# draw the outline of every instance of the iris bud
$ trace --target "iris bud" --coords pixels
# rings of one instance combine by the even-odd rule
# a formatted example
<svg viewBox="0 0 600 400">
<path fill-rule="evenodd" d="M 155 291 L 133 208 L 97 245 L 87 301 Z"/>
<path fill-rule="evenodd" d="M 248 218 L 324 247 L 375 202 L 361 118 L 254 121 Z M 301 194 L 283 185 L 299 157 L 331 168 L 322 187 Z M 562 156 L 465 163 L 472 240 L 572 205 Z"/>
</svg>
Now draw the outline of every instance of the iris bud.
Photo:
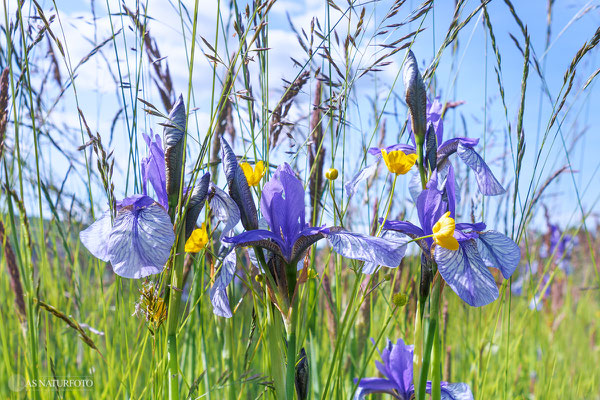
<svg viewBox="0 0 600 400">
<path fill-rule="evenodd" d="M 412 129 L 417 143 L 423 143 L 426 131 L 426 110 L 427 102 L 425 86 L 421 75 L 419 71 L 417 62 L 413 53 L 409 50 L 404 66 L 403 75 L 403 79 L 405 87 L 405 96 L 411 117 Z"/>
</svg>

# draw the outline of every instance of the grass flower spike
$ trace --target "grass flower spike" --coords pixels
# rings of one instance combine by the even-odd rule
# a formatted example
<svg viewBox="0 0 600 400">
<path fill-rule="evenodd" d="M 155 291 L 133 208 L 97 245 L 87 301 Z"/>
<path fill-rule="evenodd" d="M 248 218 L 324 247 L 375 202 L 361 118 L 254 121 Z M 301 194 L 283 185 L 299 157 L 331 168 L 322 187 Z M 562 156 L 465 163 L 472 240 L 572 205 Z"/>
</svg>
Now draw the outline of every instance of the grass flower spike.
<svg viewBox="0 0 600 400">
<path fill-rule="evenodd" d="M 455 251 L 459 249 L 459 244 L 456 238 L 454 238 L 455 224 L 455 220 L 450 217 L 450 210 L 441 217 L 433 227 L 433 236 L 434 242 L 438 245 L 450 250 Z"/>
<path fill-rule="evenodd" d="M 249 186 L 257 186 L 265 173 L 264 165 L 263 161 L 258 161 L 255 165 L 254 170 L 249 163 L 245 162 L 240 165 L 242 169 L 247 181 Z"/>
<path fill-rule="evenodd" d="M 414 165 L 417 159 L 417 154 L 406 154 L 401 150 L 395 150 L 388 153 L 386 149 L 381 149 L 381 153 L 387 167 L 390 172 L 393 173 L 403 175 L 409 172 Z"/>
<path fill-rule="evenodd" d="M 189 238 L 186 242 L 185 247 L 185 252 L 192 253 L 197 253 L 201 251 L 205 247 L 208 242 L 208 235 L 205 223 L 202 223 L 201 227 L 194 230 Z"/>
</svg>

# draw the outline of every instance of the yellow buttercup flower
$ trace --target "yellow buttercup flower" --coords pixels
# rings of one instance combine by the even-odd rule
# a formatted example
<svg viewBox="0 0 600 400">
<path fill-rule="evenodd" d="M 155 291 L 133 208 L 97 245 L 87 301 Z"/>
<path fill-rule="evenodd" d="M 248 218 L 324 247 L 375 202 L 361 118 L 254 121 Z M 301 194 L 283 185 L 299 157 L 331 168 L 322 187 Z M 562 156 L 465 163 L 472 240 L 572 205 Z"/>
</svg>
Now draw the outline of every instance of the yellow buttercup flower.
<svg viewBox="0 0 600 400">
<path fill-rule="evenodd" d="M 202 223 L 201 228 L 195 229 L 190 236 L 185 245 L 185 252 L 192 253 L 197 253 L 201 251 L 205 247 L 208 242 L 208 234 L 206 228 L 205 223 Z"/>
<path fill-rule="evenodd" d="M 255 165 L 254 170 L 251 165 L 247 162 L 241 163 L 241 167 L 243 171 L 249 186 L 256 186 L 260 181 L 263 176 L 264 176 L 265 172 L 263 161 L 258 161 Z"/>
<path fill-rule="evenodd" d="M 448 211 L 441 217 L 433 227 L 433 238 L 435 243 L 440 246 L 450 250 L 455 251 L 459 249 L 459 245 L 458 241 L 454 238 L 455 224 L 455 220 L 450 217 L 450 212 Z"/>
<path fill-rule="evenodd" d="M 382 156 L 388 169 L 391 173 L 399 174 L 403 175 L 410 171 L 410 170 L 415 163 L 417 159 L 417 154 L 412 154 L 406 155 L 403 151 L 399 150 L 392 151 L 388 153 L 385 149 L 381 149 Z"/>
</svg>

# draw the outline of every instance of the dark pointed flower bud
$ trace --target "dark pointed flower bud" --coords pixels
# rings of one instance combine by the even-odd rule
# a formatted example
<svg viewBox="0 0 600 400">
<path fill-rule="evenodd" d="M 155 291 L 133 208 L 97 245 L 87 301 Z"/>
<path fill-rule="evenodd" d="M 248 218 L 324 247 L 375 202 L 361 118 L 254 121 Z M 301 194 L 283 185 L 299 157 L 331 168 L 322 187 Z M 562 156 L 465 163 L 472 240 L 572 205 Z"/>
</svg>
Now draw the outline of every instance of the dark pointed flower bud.
<svg viewBox="0 0 600 400">
<path fill-rule="evenodd" d="M 295 383 L 296 390 L 297 396 L 299 400 L 304 400 L 308 398 L 309 371 L 309 365 L 307 359 L 306 353 L 304 348 L 301 349 L 299 354 L 300 358 L 296 366 Z"/>
<path fill-rule="evenodd" d="M 426 151 L 425 151 L 428 168 L 432 171 L 436 170 L 437 165 L 437 147 L 438 149 L 437 138 L 433 125 L 429 125 L 426 136 Z"/>
<path fill-rule="evenodd" d="M 185 134 L 186 116 L 186 112 L 183 97 L 180 95 L 170 112 L 163 133 L 163 138 L 165 154 L 166 190 L 168 197 L 171 198 L 178 195 L 181 178 L 182 167 L 184 147 L 184 143 L 183 139 Z"/>
<path fill-rule="evenodd" d="M 426 132 L 426 126 L 427 122 L 426 117 L 427 102 L 426 93 L 426 89 L 421 75 L 419 71 L 417 62 L 413 53 L 409 50 L 404 66 L 403 75 L 403 79 L 405 87 L 405 98 L 411 115 L 412 129 L 416 139 L 422 143 Z"/>
<path fill-rule="evenodd" d="M 245 175 L 231 147 L 223 137 L 221 139 L 221 158 L 228 185 L 230 195 L 239 207 L 242 224 L 246 230 L 253 230 L 258 229 L 258 221 L 257 210 L 253 199 L 252 194 Z"/>
<path fill-rule="evenodd" d="M 190 197 L 186 214 L 186 240 L 189 238 L 196 226 L 196 222 L 203 207 L 207 197 L 210 180 L 210 173 L 207 172 L 190 192 Z"/>
</svg>

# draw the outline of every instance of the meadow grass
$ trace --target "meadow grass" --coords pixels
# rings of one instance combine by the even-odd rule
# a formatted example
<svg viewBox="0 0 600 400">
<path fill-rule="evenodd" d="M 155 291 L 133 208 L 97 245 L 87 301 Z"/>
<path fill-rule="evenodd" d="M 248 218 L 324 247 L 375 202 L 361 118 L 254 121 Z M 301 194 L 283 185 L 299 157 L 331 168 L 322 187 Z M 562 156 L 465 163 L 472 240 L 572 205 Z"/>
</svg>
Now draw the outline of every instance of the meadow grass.
<svg viewBox="0 0 600 400">
<path fill-rule="evenodd" d="M 181 92 L 188 111 L 184 181 L 197 182 L 209 170 L 216 186 L 226 187 L 220 164 L 221 136 L 233 143 L 237 155 L 252 162 L 262 160 L 270 167 L 263 184 L 281 163 L 290 162 L 299 173 L 306 190 L 307 218 L 313 226 L 339 225 L 374 235 L 381 233 L 377 218 L 416 219 L 405 176 L 393 181 L 382 168 L 351 198 L 343 185 L 371 161 L 365 149 L 409 140 L 401 71 L 409 47 L 416 53 L 430 99 L 440 94 L 445 105 L 445 136 L 480 136 L 480 149 L 508 193 L 486 200 L 478 192 L 472 172 L 457 167 L 463 221 L 482 220 L 511 237 L 521 247 L 521 267 L 511 280 L 497 279 L 501 297 L 485 307 L 470 307 L 446 286 L 440 301 L 441 379 L 468 383 L 476 399 L 600 399 L 600 271 L 596 261 L 598 247 L 597 199 L 590 196 L 597 169 L 578 182 L 577 146 L 589 135 L 587 145 L 597 148 L 592 131 L 577 125 L 576 120 L 588 114 L 598 69 L 594 65 L 600 33 L 597 29 L 570 50 L 566 71 L 549 83 L 546 53 L 553 52 L 552 29 L 553 1 L 548 2 L 547 38 L 541 40 L 528 30 L 518 5 L 509 1 L 475 2 L 457 1 L 450 7 L 432 2 L 323 2 L 323 14 L 308 22 L 282 18 L 278 1 L 249 2 L 211 2 L 213 37 L 204 36 L 205 3 L 168 3 L 178 19 L 162 21 L 150 2 L 89 4 L 94 36 L 86 55 L 77 60 L 70 54 L 69 13 L 59 3 L 3 2 L 0 95 L 1 256 L 0 263 L 0 398 L 57 398 L 158 399 L 172 396 L 168 381 L 174 382 L 181 398 L 235 399 L 284 398 L 281 382 L 286 373 L 284 325 L 265 288 L 267 278 L 252 265 L 246 251 L 237 252 L 237 277 L 228 290 L 233 318 L 215 317 L 208 293 L 220 268 L 219 238 L 222 228 L 207 205 L 201 215 L 212 233 L 208 246 L 199 254 L 183 256 L 164 272 L 138 281 L 115 276 L 109 264 L 94 258 L 80 242 L 79 233 L 119 198 L 142 191 L 140 160 L 146 152 L 141 132 L 161 132 L 166 116 Z M 421 260 L 416 252 L 408 252 L 399 267 L 364 275 L 361 262 L 345 259 L 320 242 L 303 260 L 308 275 L 299 288 L 295 342 L 307 352 L 309 399 L 351 399 L 357 389 L 354 378 L 378 376 L 375 361 L 387 338 L 414 343 Z M 483 97 L 475 124 L 462 109 L 460 80 L 466 49 L 475 35 L 485 38 L 485 54 L 480 57 L 486 80 L 467 89 Z M 166 46 L 151 28 L 161 22 L 176 32 L 187 64 L 174 66 Z M 572 255 L 539 254 L 550 242 L 549 223 L 560 223 L 563 236 L 575 238 Z M 275 58 L 278 23 L 300 43 L 300 51 L 284 61 Z M 184 287 L 179 310 L 167 309 L 172 269 Z M 95 97 L 89 86 L 112 85 L 110 118 Z M 85 67 L 93 62 L 115 81 L 82 82 Z M 168 364 L 167 334 L 177 335 L 176 364 Z M 539 265 L 516 296 L 511 285 L 533 265 Z M 553 212 L 553 192 L 568 191 L 560 215 Z M 50 380 L 83 379 L 89 387 L 59 387 Z M 503 27 L 494 24 L 495 13 L 502 13 L 511 24 L 509 41 Z M 567 27 L 595 11 L 598 5 L 581 7 Z M 337 181 L 325 178 L 330 166 L 340 170 Z M 286 75 L 283 84 L 273 72 L 283 64 Z M 572 266 L 572 275 L 558 267 L 565 258 Z M 255 201 L 261 196 L 262 184 L 252 189 Z M 510 45 L 512 61 L 501 60 Z M 151 305 L 150 318 L 139 310 Z M 535 294 L 550 292 L 542 301 Z"/>
</svg>

